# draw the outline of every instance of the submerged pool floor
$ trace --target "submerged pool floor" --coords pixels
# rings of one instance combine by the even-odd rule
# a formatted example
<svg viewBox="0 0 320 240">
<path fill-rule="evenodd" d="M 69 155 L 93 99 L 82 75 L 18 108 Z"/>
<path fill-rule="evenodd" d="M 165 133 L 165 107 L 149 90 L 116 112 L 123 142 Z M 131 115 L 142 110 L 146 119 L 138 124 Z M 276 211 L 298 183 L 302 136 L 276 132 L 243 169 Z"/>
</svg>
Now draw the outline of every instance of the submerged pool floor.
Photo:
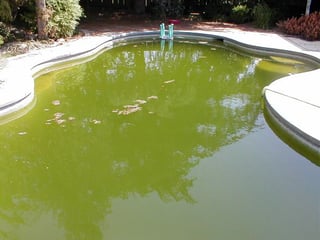
<svg viewBox="0 0 320 240">
<path fill-rule="evenodd" d="M 316 163 L 304 157 L 281 141 L 267 125 L 263 115 L 261 93 L 263 87 L 279 77 L 313 68 L 301 62 L 282 63 L 272 56 L 250 56 L 215 42 L 208 44 L 146 41 L 124 45 L 119 45 L 105 52 L 90 62 L 43 75 L 36 80 L 36 90 L 35 107 L 23 117 L 0 126 L 0 139 L 3 144 L 0 157 L 0 187 L 1 191 L 0 208 L 0 237 L 7 239 L 243 239 L 317 239 L 320 233 L 320 169 Z"/>
</svg>

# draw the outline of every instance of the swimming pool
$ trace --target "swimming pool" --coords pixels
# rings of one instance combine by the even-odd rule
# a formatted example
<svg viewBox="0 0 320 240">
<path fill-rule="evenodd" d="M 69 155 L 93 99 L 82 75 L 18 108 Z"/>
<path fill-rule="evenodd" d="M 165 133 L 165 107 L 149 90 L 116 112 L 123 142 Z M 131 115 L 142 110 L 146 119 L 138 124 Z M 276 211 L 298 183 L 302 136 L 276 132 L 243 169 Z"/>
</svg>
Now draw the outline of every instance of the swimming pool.
<svg viewBox="0 0 320 240">
<path fill-rule="evenodd" d="M 42 75 L 36 81 L 36 95 L 33 108 L 24 116 L 1 126 L 2 153 L 0 158 L 2 195 L 0 206 L 1 211 L 0 224 L 1 234 L 8 239 L 180 239 L 234 239 L 315 239 L 319 236 L 320 192 L 319 184 L 320 171 L 318 166 L 289 147 L 278 138 L 265 122 L 261 92 L 263 87 L 277 78 L 292 73 L 314 69 L 314 65 L 291 59 L 280 59 L 276 56 L 250 55 L 238 49 L 229 47 L 217 40 L 160 42 L 154 39 L 135 42 L 120 42 L 89 62 Z"/>
</svg>

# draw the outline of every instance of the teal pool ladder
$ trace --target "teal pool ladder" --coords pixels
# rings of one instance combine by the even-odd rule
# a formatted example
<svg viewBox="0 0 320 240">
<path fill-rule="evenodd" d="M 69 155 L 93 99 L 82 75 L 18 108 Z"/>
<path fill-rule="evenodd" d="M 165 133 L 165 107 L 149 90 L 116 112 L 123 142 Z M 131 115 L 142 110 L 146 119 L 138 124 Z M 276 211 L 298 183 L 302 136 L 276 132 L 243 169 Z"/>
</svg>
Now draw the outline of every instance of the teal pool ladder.
<svg viewBox="0 0 320 240">
<path fill-rule="evenodd" d="M 162 22 L 160 25 L 160 39 L 165 39 L 163 40 L 167 39 L 171 40 L 173 39 L 173 35 L 174 25 L 172 24 L 168 25 L 168 31 L 166 31 L 165 26 L 164 22 L 163 24 Z"/>
</svg>

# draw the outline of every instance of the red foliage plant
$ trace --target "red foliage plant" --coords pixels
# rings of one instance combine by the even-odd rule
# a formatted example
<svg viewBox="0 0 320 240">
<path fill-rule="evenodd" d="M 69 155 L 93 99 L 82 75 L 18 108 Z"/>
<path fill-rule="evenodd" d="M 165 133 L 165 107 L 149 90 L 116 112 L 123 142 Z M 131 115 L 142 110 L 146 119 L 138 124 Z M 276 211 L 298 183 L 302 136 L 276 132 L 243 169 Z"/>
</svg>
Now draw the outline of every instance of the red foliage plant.
<svg viewBox="0 0 320 240">
<path fill-rule="evenodd" d="M 298 35 L 307 40 L 320 40 L 320 12 L 314 12 L 309 15 L 305 15 L 298 18 L 294 17 L 286 20 L 284 21 L 280 21 L 277 25 L 281 30 L 288 34 L 294 35 Z"/>
</svg>

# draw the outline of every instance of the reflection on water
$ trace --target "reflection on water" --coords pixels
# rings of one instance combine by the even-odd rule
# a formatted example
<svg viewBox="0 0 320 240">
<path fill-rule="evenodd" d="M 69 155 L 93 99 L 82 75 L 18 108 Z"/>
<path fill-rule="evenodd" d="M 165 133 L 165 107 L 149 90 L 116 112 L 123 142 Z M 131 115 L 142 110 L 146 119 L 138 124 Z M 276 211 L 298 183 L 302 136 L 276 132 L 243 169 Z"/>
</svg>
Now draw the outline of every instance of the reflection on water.
<svg viewBox="0 0 320 240">
<path fill-rule="evenodd" d="M 252 58 L 227 49 L 220 45 L 198 45 L 182 43 L 144 42 L 113 48 L 88 63 L 50 73 L 37 79 L 37 105 L 30 113 L 23 117 L 0 127 L 1 152 L 0 159 L 0 239 L 110 239 L 194 239 L 198 235 L 202 240 L 228 236 L 232 239 L 269 239 L 277 239 L 289 229 L 277 230 L 278 234 L 250 229 L 260 238 L 248 238 L 248 226 L 261 220 L 261 216 L 244 207 L 236 216 L 234 206 L 248 206 L 243 198 L 258 191 L 257 202 L 250 202 L 252 209 L 266 210 L 256 204 L 263 202 L 269 207 L 284 204 L 286 198 L 277 199 L 277 194 L 291 186 L 288 182 L 275 191 L 270 203 L 261 189 L 262 175 L 266 186 L 273 181 L 283 181 L 282 175 L 275 173 L 297 163 L 303 171 L 308 171 L 309 176 L 306 185 L 314 192 L 305 199 L 312 209 L 317 203 L 314 199 L 320 199 L 320 189 L 313 186 L 312 182 L 319 179 L 319 169 L 306 165 L 307 161 L 279 141 L 269 130 L 261 116 L 261 89 L 280 75 L 267 68 L 265 62 L 270 62 L 271 58 Z M 313 229 L 306 236 L 317 236 L 317 219 L 314 213 L 302 230 Z M 285 64 L 286 72 L 306 71 L 309 67 L 301 63 Z M 243 221 L 235 232 L 230 232 L 227 226 L 230 217 Z M 279 224 L 285 225 L 286 218 L 282 218 Z M 265 192 L 272 193 L 271 184 Z M 194 236 L 188 232 L 195 228 Z M 289 158 L 292 162 L 286 163 Z"/>
<path fill-rule="evenodd" d="M 294 137 L 293 137 L 291 132 L 289 131 L 275 120 L 276 119 L 271 117 L 269 112 L 265 109 L 264 114 L 264 116 L 268 124 L 272 129 L 275 134 L 285 143 L 292 148 L 297 152 L 302 155 L 314 164 L 318 166 L 320 166 L 320 149 L 314 149 L 309 146 L 301 141 L 298 140 Z"/>
</svg>

